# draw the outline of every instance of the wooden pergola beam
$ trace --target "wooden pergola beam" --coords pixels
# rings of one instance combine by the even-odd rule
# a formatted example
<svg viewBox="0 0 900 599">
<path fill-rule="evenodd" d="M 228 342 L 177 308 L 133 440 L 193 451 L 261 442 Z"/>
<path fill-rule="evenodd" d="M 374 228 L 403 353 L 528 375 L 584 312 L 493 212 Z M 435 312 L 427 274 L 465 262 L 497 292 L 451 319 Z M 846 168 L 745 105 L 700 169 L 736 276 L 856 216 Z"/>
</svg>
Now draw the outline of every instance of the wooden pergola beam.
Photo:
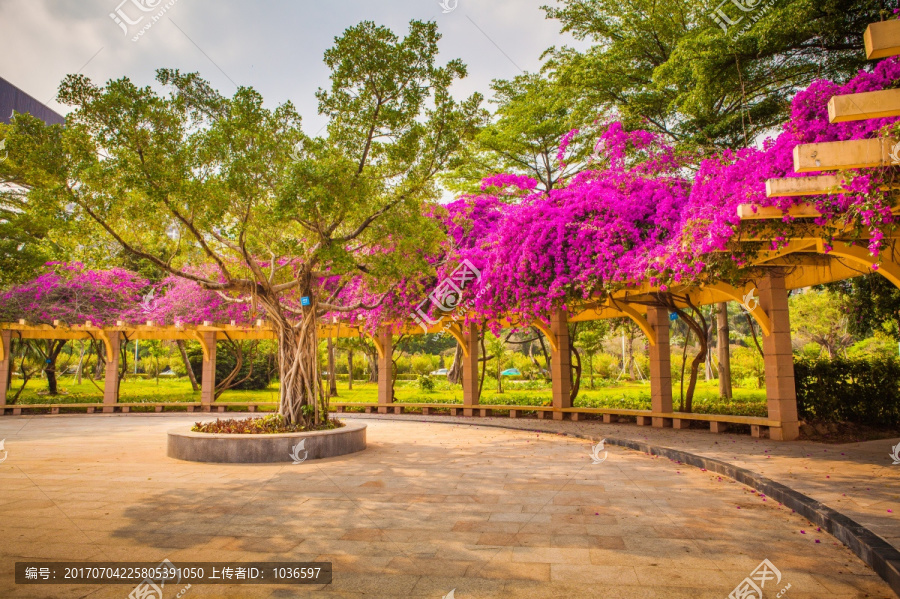
<svg viewBox="0 0 900 599">
<path fill-rule="evenodd" d="M 749 204 L 740 204 L 737 210 L 738 217 L 743 221 L 756 220 L 765 220 L 782 219 L 786 215 L 796 218 L 812 218 L 821 216 L 821 213 L 812 204 L 805 204 L 791 207 L 786 211 L 776 207 L 762 207 Z"/>
<path fill-rule="evenodd" d="M 900 89 L 888 89 L 884 90 L 836 96 L 832 97 L 828 104 L 829 122 L 836 123 L 900 116 Z"/>
<path fill-rule="evenodd" d="M 815 195 L 823 195 L 831 193 L 843 193 L 843 178 L 836 175 L 819 175 L 804 177 L 793 177 L 770 179 L 766 181 L 766 197 L 797 197 Z"/>
<path fill-rule="evenodd" d="M 866 55 L 867 59 L 871 60 L 893 56 L 900 54 L 900 22 L 896 19 L 888 20 L 870 24 L 867 28 L 864 34 L 864 39 Z"/>
<path fill-rule="evenodd" d="M 793 156 L 794 160 L 794 170 L 799 173 L 835 170 L 842 170 L 854 168 L 872 168 L 890 165 L 892 161 L 890 155 L 896 141 L 886 138 L 880 138 L 795 145 Z"/>
</svg>

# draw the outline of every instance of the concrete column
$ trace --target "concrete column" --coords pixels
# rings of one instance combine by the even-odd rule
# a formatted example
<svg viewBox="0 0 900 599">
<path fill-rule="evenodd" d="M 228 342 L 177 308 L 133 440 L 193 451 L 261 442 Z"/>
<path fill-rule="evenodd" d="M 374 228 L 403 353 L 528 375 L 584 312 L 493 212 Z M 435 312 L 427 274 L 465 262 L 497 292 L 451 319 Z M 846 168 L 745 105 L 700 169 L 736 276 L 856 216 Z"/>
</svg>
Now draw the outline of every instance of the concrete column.
<svg viewBox="0 0 900 599">
<path fill-rule="evenodd" d="M 652 411 L 669 413 L 673 411 L 671 368 L 669 316 L 668 309 L 661 307 L 649 306 L 646 318 L 656 335 L 657 343 L 649 346 L 649 364 L 651 388 L 651 403 Z M 655 427 L 671 426 L 671 419 L 654 417 L 651 424 Z"/>
<path fill-rule="evenodd" d="M 770 273 L 759 281 L 759 306 L 755 309 L 761 309 L 767 314 L 771 323 L 771 334 L 767 336 L 763 335 L 763 346 L 768 414 L 769 420 L 781 421 L 781 428 L 770 428 L 770 438 L 777 440 L 795 440 L 799 435 L 799 429 L 788 304 L 788 297 L 783 274 Z"/>
<path fill-rule="evenodd" d="M 201 370 L 201 409 L 205 412 L 210 411 L 212 404 L 215 400 L 217 347 L 215 331 L 203 331 L 202 333 L 204 344 L 208 346 L 208 360 L 205 354 Z"/>
<path fill-rule="evenodd" d="M 558 347 L 555 351 L 551 346 L 551 371 L 552 383 L 553 419 L 558 420 L 563 419 L 564 414 L 556 410 L 572 407 L 571 394 L 572 385 L 570 341 L 567 323 L 567 314 L 563 309 L 557 309 L 550 316 L 550 329 L 555 338 Z"/>
<path fill-rule="evenodd" d="M 10 384 L 10 368 L 11 358 L 10 354 L 11 348 L 11 330 L 0 331 L 0 344 L 2 344 L 2 350 L 3 358 L 0 362 L 0 406 L 6 405 L 7 395 L 8 388 Z"/>
<path fill-rule="evenodd" d="M 392 390 L 393 369 L 392 356 L 393 351 L 392 342 L 392 334 L 389 328 L 381 328 L 378 333 L 378 339 L 383 349 L 383 354 L 378 356 L 378 412 L 382 414 L 388 413 L 388 405 L 394 402 Z"/>
<path fill-rule="evenodd" d="M 105 372 L 103 404 L 104 402 L 103 413 L 111 413 L 115 411 L 114 405 L 118 403 L 119 390 L 118 383 L 120 358 L 121 334 L 119 331 L 113 331 L 109 333 L 110 348 L 112 355 L 112 360 L 107 360 Z"/>
<path fill-rule="evenodd" d="M 462 370 L 464 416 L 474 416 L 471 406 L 478 405 L 480 400 L 478 392 L 479 380 L 479 333 L 478 328 L 475 324 L 463 325 L 463 337 L 468 356 L 463 355 Z"/>
</svg>

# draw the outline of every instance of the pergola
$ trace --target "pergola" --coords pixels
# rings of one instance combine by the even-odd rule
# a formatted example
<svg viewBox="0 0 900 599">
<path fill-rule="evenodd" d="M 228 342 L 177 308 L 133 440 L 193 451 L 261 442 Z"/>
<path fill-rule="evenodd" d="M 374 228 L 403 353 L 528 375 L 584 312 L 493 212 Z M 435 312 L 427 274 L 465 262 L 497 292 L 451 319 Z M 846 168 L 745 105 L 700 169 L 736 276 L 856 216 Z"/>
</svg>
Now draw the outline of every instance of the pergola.
<svg viewBox="0 0 900 599">
<path fill-rule="evenodd" d="M 751 262 L 762 275 L 737 287 L 716 281 L 667 289 L 670 296 L 684 299 L 679 305 L 703 306 L 726 301 L 742 302 L 749 294 L 758 293 L 758 306 L 749 312 L 762 331 L 768 418 L 757 418 L 680 413 L 673 410 L 668 309 L 653 301 L 661 289 L 646 283 L 614 292 L 607 298 L 552 312 L 545 322 L 501 321 L 504 327 L 535 326 L 546 335 L 551 353 L 552 407 L 479 405 L 478 390 L 478 327 L 460 316 L 431 326 L 426 333 L 448 332 L 462 345 L 462 407 L 443 406 L 468 416 L 506 410 L 513 417 L 520 411 L 537 411 L 539 416 L 577 419 L 586 414 L 602 414 L 605 423 L 619 416 L 635 416 L 639 425 L 684 427 L 691 420 L 709 421 L 712 432 L 723 432 L 728 424 L 749 424 L 754 437 L 767 427 L 772 440 L 794 440 L 799 433 L 788 303 L 788 291 L 878 272 L 900 288 L 900 262 L 893 245 L 881 254 L 877 270 L 873 268 L 873 258 L 847 229 L 829 232 L 811 223 L 796 227 L 797 232 L 780 249 L 759 251 Z M 650 348 L 651 411 L 572 407 L 569 323 L 622 317 L 631 318 L 646 335 Z M 151 322 L 137 326 L 119 323 L 114 327 L 79 324 L 32 325 L 22 321 L 15 324 L 0 324 L 0 414 L 23 408 L 6 406 L 10 339 L 89 339 L 103 342 L 106 352 L 106 375 L 102 411 L 113 412 L 118 404 L 119 350 L 122 342 L 138 339 L 198 340 L 203 350 L 201 410 L 225 409 L 214 402 L 216 346 L 218 340 L 275 339 L 275 332 L 261 320 L 252 325 L 218 324 L 159 326 Z M 892 166 L 893 139 L 860 140 L 798 145 L 794 151 L 794 172 L 832 172 L 836 174 L 768 180 L 767 197 L 808 196 L 845 193 L 841 170 Z M 371 335 L 358 322 L 337 322 L 319 325 L 319 337 L 371 336 L 379 356 L 378 405 L 334 403 L 338 411 L 351 406 L 377 409 L 381 414 L 414 406 L 394 402 L 392 364 L 393 337 L 398 334 L 423 334 L 422 328 L 409 322 L 383 326 Z M 831 123 L 900 116 L 900 88 L 833 97 L 827 105 Z M 900 55 L 900 19 L 871 24 L 864 35 L 868 59 Z M 743 222 L 783 218 L 786 212 L 776 208 L 741 204 L 737 213 Z M 822 216 L 810 203 L 789 208 L 787 214 L 798 220 Z M 771 240 L 741 231 L 734 242 Z M 427 412 L 435 404 L 414 404 Z"/>
</svg>

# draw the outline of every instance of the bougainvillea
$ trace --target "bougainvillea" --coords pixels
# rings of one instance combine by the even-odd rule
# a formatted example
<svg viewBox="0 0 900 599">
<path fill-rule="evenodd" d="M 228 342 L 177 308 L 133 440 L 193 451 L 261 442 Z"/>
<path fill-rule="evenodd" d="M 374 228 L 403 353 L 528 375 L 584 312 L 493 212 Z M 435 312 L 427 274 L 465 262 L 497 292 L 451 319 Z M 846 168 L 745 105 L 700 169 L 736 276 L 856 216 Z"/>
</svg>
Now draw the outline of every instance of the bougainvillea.
<svg viewBox="0 0 900 599">
<path fill-rule="evenodd" d="M 186 324 L 202 324 L 205 320 L 217 323 L 226 323 L 234 321 L 240 324 L 249 324 L 256 318 L 261 318 L 262 314 L 255 315 L 250 304 L 230 302 L 216 292 L 204 289 L 198 283 L 179 277 L 170 276 L 164 280 L 142 299 L 141 304 L 133 309 L 126 315 L 126 319 L 133 322 L 151 321 L 163 325 L 171 325 L 180 322 Z"/>
<path fill-rule="evenodd" d="M 34 324 L 51 324 L 57 320 L 69 324 L 83 324 L 87 321 L 103 325 L 113 325 L 127 313 L 139 305 L 149 282 L 135 273 L 124 269 L 96 270 L 87 269 L 81 263 L 47 263 L 48 271 L 29 282 L 12 288 L 0 295 L 0 321 L 13 322 L 23 319 Z"/>
<path fill-rule="evenodd" d="M 377 308 L 326 314 L 326 320 L 341 319 L 373 329 L 382 323 L 408 321 L 413 311 L 438 316 L 428 294 L 465 261 L 477 269 L 483 294 L 468 292 L 466 314 L 491 320 L 512 314 L 529 320 L 574 301 L 587 300 L 626 286 L 647 282 L 664 292 L 671 285 L 719 278 L 726 267 L 733 273 L 746 266 L 748 257 L 733 246 L 740 233 L 757 233 L 773 245 L 749 249 L 770 249 L 786 242 L 796 222 L 788 215 L 781 221 L 740 222 L 736 209 L 742 203 L 786 209 L 811 202 L 823 216 L 802 225 L 837 226 L 867 233 L 873 255 L 881 249 L 884 229 L 895 224 L 883 171 L 854 172 L 847 177 L 848 193 L 809 197 L 766 198 L 766 179 L 801 176 L 793 171 L 793 149 L 799 144 L 878 137 L 899 119 L 873 119 L 834 124 L 828 122 L 827 105 L 832 96 L 890 88 L 900 83 L 900 59 L 888 59 L 842 85 L 818 80 L 794 97 L 791 119 L 777 136 L 753 148 L 725 152 L 702 161 L 693 176 L 687 167 L 695 158 L 679 155 L 649 131 L 626 131 L 620 123 L 607 123 L 595 146 L 597 170 L 584 172 L 550 192 L 536 191 L 538 182 L 527 177 L 500 173 L 484 180 L 481 194 L 465 196 L 430 214 L 447 232 L 442 253 L 426 256 L 438 276 L 401 281 L 384 299 L 357 281 L 330 284 L 326 273 L 321 287 L 348 305 L 358 301 Z M 236 304 L 187 280 L 173 277 L 162 282 L 146 301 L 147 283 L 128 271 L 87 271 L 79 266 L 56 265 L 53 271 L 0 297 L 3 320 L 23 318 L 43 323 L 52 320 L 109 322 L 116 320 L 199 323 L 205 320 L 249 322 L 263 315 L 248 304 Z M 558 158 L 561 163 L 577 129 L 561 139 Z M 372 258 L 391 250 L 391 238 L 382 247 L 368 249 Z"/>
</svg>

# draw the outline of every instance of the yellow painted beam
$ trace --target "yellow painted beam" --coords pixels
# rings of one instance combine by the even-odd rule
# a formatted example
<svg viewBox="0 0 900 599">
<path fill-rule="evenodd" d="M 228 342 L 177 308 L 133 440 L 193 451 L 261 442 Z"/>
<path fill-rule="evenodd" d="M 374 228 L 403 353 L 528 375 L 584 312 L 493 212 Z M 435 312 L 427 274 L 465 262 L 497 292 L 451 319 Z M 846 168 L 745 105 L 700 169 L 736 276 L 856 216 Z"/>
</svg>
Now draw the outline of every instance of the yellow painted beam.
<svg viewBox="0 0 900 599">
<path fill-rule="evenodd" d="M 210 348 L 201 332 L 193 329 L 190 333 L 194 340 L 198 341 L 201 347 L 203 354 L 203 361 L 207 363 L 210 359 Z"/>
<path fill-rule="evenodd" d="M 464 357 L 470 357 L 470 353 L 469 351 L 468 344 L 463 336 L 463 332 L 458 324 L 455 323 L 446 329 L 448 333 L 456 339 L 462 349 Z"/>
<path fill-rule="evenodd" d="M 878 138 L 807 144 L 802 144 L 795 146 L 793 155 L 795 172 L 799 173 L 857 168 L 872 168 L 890 165 L 894 163 L 890 155 L 896 141 L 885 138 Z"/>
<path fill-rule="evenodd" d="M 97 335 L 103 342 L 106 350 L 107 362 L 112 362 L 114 359 L 114 353 L 112 347 L 111 340 L 109 336 L 108 332 L 102 329 L 97 329 Z"/>
<path fill-rule="evenodd" d="M 870 24 L 867 28 L 864 34 L 864 40 L 866 57 L 871 60 L 893 56 L 900 54 L 900 22 L 896 19 L 890 19 L 888 20 Z"/>
<path fill-rule="evenodd" d="M 877 271 L 871 267 L 876 263 L 876 258 L 870 254 L 868 250 L 858 246 L 852 246 L 846 243 L 835 243 L 831 251 L 828 252 L 829 255 L 846 259 L 857 264 L 871 272 L 877 272 L 882 275 L 900 289 L 900 265 L 889 258 L 882 256 L 878 263 Z M 817 248 L 820 253 L 824 253 L 824 242 L 820 242 Z"/>
<path fill-rule="evenodd" d="M 837 96 L 833 96 L 828 103 L 829 122 L 836 123 L 900 116 L 900 89 L 888 89 L 884 90 Z"/>
<path fill-rule="evenodd" d="M 644 333 L 650 345 L 657 345 L 657 338 L 656 333 L 645 317 L 630 305 L 623 303 L 612 303 L 607 307 L 620 312 L 635 322 Z"/>
<path fill-rule="evenodd" d="M 383 345 L 379 339 L 377 335 L 373 335 L 367 332 L 363 333 L 371 339 L 378 355 L 381 359 L 385 357 L 385 350 Z"/>
<path fill-rule="evenodd" d="M 559 349 L 558 341 L 555 336 L 552 332 L 549 327 L 539 320 L 535 320 L 532 325 L 544 334 L 547 338 L 549 344 L 554 351 L 558 351 Z"/>
<path fill-rule="evenodd" d="M 749 283 L 740 289 L 723 283 L 710 284 L 703 287 L 715 293 L 720 294 L 727 299 L 738 302 L 754 319 L 758 323 L 763 334 L 767 336 L 771 334 L 771 321 L 768 316 L 758 304 L 758 298 L 755 297 L 756 287 Z M 748 308 L 754 308 L 749 311 Z"/>
<path fill-rule="evenodd" d="M 766 264 L 773 260 L 781 258 L 785 256 L 799 252 L 808 251 L 815 251 L 817 242 L 814 240 L 794 240 L 789 242 L 784 246 L 776 250 L 764 250 L 757 253 L 756 257 L 752 262 L 757 265 Z"/>
</svg>

